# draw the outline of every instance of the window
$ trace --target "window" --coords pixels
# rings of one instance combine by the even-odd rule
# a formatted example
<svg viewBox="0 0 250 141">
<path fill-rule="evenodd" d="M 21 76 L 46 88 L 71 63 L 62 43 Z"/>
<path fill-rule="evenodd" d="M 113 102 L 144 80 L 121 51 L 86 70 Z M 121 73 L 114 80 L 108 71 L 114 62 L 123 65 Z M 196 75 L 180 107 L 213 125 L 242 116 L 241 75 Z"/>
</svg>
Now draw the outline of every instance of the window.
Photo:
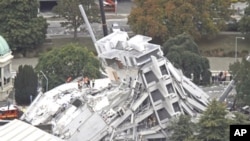
<svg viewBox="0 0 250 141">
<path fill-rule="evenodd" d="M 161 65 L 163 66 L 160 66 L 160 68 L 162 75 L 166 75 L 167 74 L 168 76 L 168 72 L 165 65 Z"/>
<path fill-rule="evenodd" d="M 155 75 L 152 71 L 148 71 L 150 72 L 147 72 L 144 74 L 147 82 L 148 84 L 154 81 L 157 81 L 157 79 Z"/>
<path fill-rule="evenodd" d="M 10 69 L 10 65 L 6 65 L 4 68 L 4 84 L 6 84 L 10 82 L 11 76 Z"/>
<path fill-rule="evenodd" d="M 155 102 L 159 100 L 164 100 L 164 98 L 159 90 L 158 89 L 153 91 L 152 90 L 151 95 L 154 102 Z"/>
<path fill-rule="evenodd" d="M 160 120 L 163 120 L 167 118 L 171 118 L 170 114 L 168 112 L 165 108 L 163 108 L 157 111 L 157 112 L 159 116 Z"/>
<path fill-rule="evenodd" d="M 175 93 L 174 90 L 174 89 L 172 84 L 168 84 L 166 87 L 168 91 L 169 95 L 171 93 Z"/>
<path fill-rule="evenodd" d="M 172 104 L 175 112 L 180 112 L 181 110 L 179 105 L 178 102 L 176 102 Z"/>
</svg>

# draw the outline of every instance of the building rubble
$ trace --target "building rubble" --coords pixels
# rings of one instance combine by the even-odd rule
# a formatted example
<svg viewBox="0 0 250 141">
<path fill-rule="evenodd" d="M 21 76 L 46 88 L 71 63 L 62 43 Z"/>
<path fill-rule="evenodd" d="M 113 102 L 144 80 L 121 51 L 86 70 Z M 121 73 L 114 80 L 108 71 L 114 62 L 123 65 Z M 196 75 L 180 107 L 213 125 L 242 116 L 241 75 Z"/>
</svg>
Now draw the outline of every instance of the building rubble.
<svg viewBox="0 0 250 141">
<path fill-rule="evenodd" d="M 45 93 L 40 93 L 22 116 L 21 119 L 35 126 L 50 124 L 52 128 L 51 133 L 56 136 L 68 141 L 104 141 L 108 140 L 119 141 L 117 140 L 146 141 L 152 139 L 166 140 L 169 135 L 167 127 L 171 118 L 177 117 L 181 114 L 186 114 L 195 117 L 206 109 L 210 97 L 197 86 L 188 78 L 182 75 L 181 71 L 175 68 L 168 59 L 164 57 L 160 46 L 149 42 L 152 38 L 138 34 L 129 39 L 127 32 L 117 31 L 106 36 L 96 42 L 96 46 L 99 52 L 98 57 L 105 67 L 105 71 L 107 78 L 95 79 L 95 85 L 90 87 L 84 86 L 80 90 L 78 87 L 78 80 L 63 84 Z"/>
</svg>

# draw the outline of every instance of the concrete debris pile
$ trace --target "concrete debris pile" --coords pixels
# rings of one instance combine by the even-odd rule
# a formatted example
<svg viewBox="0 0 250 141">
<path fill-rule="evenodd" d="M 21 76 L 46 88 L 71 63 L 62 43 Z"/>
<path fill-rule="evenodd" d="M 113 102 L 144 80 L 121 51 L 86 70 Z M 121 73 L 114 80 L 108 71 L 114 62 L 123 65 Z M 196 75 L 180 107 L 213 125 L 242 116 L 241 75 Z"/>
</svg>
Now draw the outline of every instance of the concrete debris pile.
<svg viewBox="0 0 250 141">
<path fill-rule="evenodd" d="M 21 119 L 35 126 L 50 124 L 52 125 L 52 134 L 68 141 L 82 141 L 83 139 L 87 141 L 110 140 L 132 140 L 167 139 L 168 135 L 167 128 L 170 119 L 178 116 L 181 114 L 187 114 L 194 117 L 205 110 L 209 100 L 209 96 L 187 78 L 182 75 L 181 71 L 175 68 L 168 59 L 164 57 L 160 46 L 149 42 L 152 38 L 145 36 L 139 35 L 129 38 L 126 32 L 121 31 L 117 31 L 97 41 L 96 45 L 99 57 L 106 69 L 107 78 L 99 79 L 95 79 L 95 85 L 90 87 L 84 86 L 80 90 L 77 86 L 77 82 L 66 83 L 38 96 L 24 114 Z"/>
</svg>

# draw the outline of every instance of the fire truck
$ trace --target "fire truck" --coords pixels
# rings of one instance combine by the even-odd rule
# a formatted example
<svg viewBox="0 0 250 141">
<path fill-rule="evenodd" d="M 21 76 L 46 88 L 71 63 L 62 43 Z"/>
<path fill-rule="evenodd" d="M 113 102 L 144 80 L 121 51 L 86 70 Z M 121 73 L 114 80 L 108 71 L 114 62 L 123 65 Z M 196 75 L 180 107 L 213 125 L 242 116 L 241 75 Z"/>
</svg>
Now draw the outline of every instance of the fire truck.
<svg viewBox="0 0 250 141">
<path fill-rule="evenodd" d="M 8 106 L 0 107 L 0 120 L 7 120 L 16 119 L 20 117 L 21 112 L 18 108 L 17 106 L 13 105 L 6 105 Z"/>
</svg>

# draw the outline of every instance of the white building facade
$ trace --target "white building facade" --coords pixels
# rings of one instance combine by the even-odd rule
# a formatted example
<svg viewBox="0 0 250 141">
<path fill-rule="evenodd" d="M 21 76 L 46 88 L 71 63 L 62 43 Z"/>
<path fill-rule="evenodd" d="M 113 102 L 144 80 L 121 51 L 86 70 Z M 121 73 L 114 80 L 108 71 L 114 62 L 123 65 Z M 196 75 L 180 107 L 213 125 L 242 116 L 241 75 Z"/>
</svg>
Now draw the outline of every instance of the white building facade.
<svg viewBox="0 0 250 141">
<path fill-rule="evenodd" d="M 5 39 L 1 36 L 0 37 L 0 88 L 0 99 L 1 101 L 6 99 L 11 91 L 12 91 L 13 87 L 12 76 L 11 78 L 12 62 L 13 56 L 8 44 Z"/>
</svg>

